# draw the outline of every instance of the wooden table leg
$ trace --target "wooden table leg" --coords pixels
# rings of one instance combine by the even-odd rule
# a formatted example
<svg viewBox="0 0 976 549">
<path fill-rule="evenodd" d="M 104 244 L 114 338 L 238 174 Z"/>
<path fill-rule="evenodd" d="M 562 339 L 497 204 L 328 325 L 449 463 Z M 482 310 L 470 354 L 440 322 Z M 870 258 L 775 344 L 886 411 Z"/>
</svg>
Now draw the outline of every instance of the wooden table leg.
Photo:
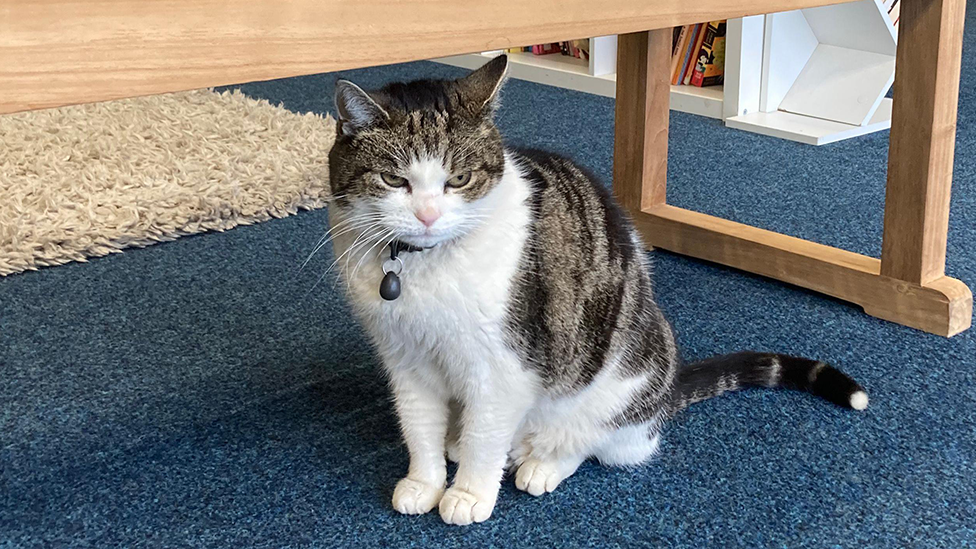
<svg viewBox="0 0 976 549">
<path fill-rule="evenodd" d="M 907 0 L 902 12 L 898 70 L 904 77 L 896 81 L 883 256 L 881 260 L 676 207 L 666 205 L 667 141 L 669 90 L 670 29 L 621 35 L 618 45 L 617 100 L 614 164 L 614 191 L 623 206 L 630 212 L 646 244 L 752 272 L 821 292 L 862 306 L 868 314 L 947 337 L 968 329 L 972 321 L 972 292 L 961 282 L 943 275 L 959 73 L 964 0 Z"/>
<path fill-rule="evenodd" d="M 944 273 L 957 115 L 965 0 L 911 0 L 904 3 L 901 13 L 890 143 L 881 268 L 881 274 L 916 285 L 929 286 L 946 278 Z M 971 319 L 971 304 L 957 298 L 952 304 L 956 310 L 951 313 L 949 332 L 957 331 Z M 869 314 L 875 314 L 874 307 L 865 307 Z"/>
<path fill-rule="evenodd" d="M 670 92 L 671 28 L 618 36 L 616 91 L 614 169 L 613 174 L 615 195 L 622 205 L 630 211 L 640 211 L 665 202 L 666 189 Z"/>
</svg>

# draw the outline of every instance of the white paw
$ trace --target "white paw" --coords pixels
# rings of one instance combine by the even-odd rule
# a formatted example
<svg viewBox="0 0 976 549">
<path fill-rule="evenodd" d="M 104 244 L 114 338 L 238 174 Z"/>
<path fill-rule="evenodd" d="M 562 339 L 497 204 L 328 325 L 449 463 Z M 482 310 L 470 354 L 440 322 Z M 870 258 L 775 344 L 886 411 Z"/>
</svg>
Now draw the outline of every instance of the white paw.
<svg viewBox="0 0 976 549">
<path fill-rule="evenodd" d="M 398 483 L 394 491 L 392 500 L 393 506 L 399 513 L 411 515 L 423 514 L 428 512 L 435 507 L 440 500 L 444 492 L 444 488 L 431 485 L 408 478 L 403 478 Z"/>
<path fill-rule="evenodd" d="M 526 492 L 534 496 L 540 496 L 545 493 L 552 492 L 560 483 L 564 478 L 561 473 L 557 464 L 550 462 L 544 462 L 537 459 L 530 458 L 523 463 L 519 468 L 516 474 L 515 482 L 517 488 Z"/>
<path fill-rule="evenodd" d="M 479 523 L 485 521 L 491 516 L 495 503 L 494 499 L 480 498 L 474 494 L 456 487 L 452 487 L 446 491 L 440 501 L 439 509 L 441 517 L 446 524 L 468 525 L 474 522 Z"/>
</svg>

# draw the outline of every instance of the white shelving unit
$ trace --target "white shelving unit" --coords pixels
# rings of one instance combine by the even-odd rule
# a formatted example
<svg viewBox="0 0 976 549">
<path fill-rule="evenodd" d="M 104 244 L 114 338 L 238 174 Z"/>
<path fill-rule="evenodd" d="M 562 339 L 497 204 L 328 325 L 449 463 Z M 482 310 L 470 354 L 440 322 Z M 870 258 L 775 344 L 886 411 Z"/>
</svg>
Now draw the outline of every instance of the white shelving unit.
<svg viewBox="0 0 976 549">
<path fill-rule="evenodd" d="M 683 85 L 671 87 L 670 105 L 673 110 L 724 120 L 729 127 L 810 144 L 820 145 L 890 128 L 891 100 L 884 98 L 893 80 L 896 31 L 881 0 L 860 0 L 850 3 L 728 20 L 726 39 L 725 85 L 702 88 Z M 589 62 L 557 54 L 510 53 L 510 77 L 611 97 L 615 95 L 616 36 L 591 38 Z M 455 56 L 434 60 L 451 65 L 473 69 L 503 52 L 492 52 Z"/>
<path fill-rule="evenodd" d="M 759 90 L 754 92 L 752 112 L 727 113 L 725 123 L 730 127 L 816 145 L 829 143 L 890 128 L 891 116 L 891 99 L 884 98 L 893 83 L 897 34 L 882 0 L 860 0 L 855 2 L 767 15 L 763 17 L 761 34 L 758 27 L 743 36 L 743 40 L 763 40 L 761 69 L 752 68 L 748 78 L 759 81 Z"/>
</svg>

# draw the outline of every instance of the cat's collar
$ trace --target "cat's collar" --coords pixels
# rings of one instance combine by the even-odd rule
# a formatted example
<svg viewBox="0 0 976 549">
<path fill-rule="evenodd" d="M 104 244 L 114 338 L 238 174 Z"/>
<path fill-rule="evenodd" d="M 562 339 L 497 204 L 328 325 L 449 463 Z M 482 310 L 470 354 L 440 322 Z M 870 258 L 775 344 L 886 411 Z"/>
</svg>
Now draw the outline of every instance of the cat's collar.
<svg viewBox="0 0 976 549">
<path fill-rule="evenodd" d="M 431 248 L 433 247 L 420 247 L 398 240 L 391 241 L 390 247 L 391 257 L 392 260 L 396 260 L 399 253 L 406 252 L 420 252 Z"/>
<path fill-rule="evenodd" d="M 403 261 L 398 257 L 400 253 L 408 252 L 420 252 L 434 247 L 419 247 L 397 240 L 390 242 L 390 260 L 384 263 L 382 268 L 385 274 L 381 282 L 379 290 L 381 297 L 386 300 L 391 301 L 395 300 L 400 296 L 401 286 L 399 276 L 403 268 Z"/>
</svg>

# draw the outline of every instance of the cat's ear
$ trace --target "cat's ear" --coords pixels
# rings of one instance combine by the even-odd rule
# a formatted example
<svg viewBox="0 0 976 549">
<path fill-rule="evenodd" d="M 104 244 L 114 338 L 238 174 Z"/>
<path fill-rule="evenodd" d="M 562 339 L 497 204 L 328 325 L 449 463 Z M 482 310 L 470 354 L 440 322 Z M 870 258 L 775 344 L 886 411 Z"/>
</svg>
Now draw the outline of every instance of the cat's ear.
<svg viewBox="0 0 976 549">
<path fill-rule="evenodd" d="M 497 107 L 499 91 L 506 80 L 508 65 L 508 56 L 503 54 L 496 57 L 481 67 L 459 81 L 467 101 L 475 105 L 479 109 L 487 107 L 493 112 Z"/>
<path fill-rule="evenodd" d="M 388 118 L 388 113 L 360 87 L 347 80 L 339 80 L 335 86 L 335 102 L 339 117 L 339 131 L 344 135 L 352 135 L 365 128 L 378 124 Z"/>
</svg>

